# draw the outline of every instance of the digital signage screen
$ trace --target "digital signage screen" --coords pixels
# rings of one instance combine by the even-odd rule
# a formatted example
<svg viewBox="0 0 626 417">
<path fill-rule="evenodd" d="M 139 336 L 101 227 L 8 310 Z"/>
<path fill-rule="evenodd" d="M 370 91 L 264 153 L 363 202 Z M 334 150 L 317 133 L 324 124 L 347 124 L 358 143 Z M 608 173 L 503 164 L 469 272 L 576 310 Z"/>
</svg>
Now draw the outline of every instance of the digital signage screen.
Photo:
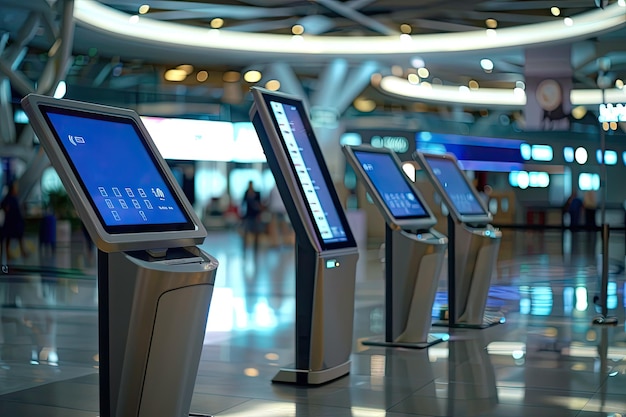
<svg viewBox="0 0 626 417">
<path fill-rule="evenodd" d="M 299 193 L 306 212 L 297 214 L 308 218 L 303 224 L 312 226 L 322 249 L 329 249 L 356 246 L 353 236 L 337 195 L 318 143 L 302 102 L 296 98 L 260 89 L 253 89 L 256 105 L 263 108 L 263 115 L 269 118 L 272 126 L 260 125 L 258 119 L 255 124 L 261 141 L 275 141 L 273 149 L 271 143 L 264 143 L 266 156 L 269 149 L 282 151 L 284 165 L 277 168 L 290 171 L 282 174 L 282 179 L 293 181 L 292 187 Z M 296 211 L 304 211 L 300 208 L 296 207 Z"/>
<path fill-rule="evenodd" d="M 83 221 L 97 223 L 96 233 L 106 241 L 114 241 L 122 245 L 116 248 L 129 249 L 135 246 L 130 242 L 146 240 L 163 241 L 163 247 L 168 247 L 167 239 L 199 238 L 205 234 L 204 229 L 198 226 L 199 221 L 184 198 L 164 161 L 147 135 L 138 116 L 133 112 L 121 109 L 117 115 L 115 108 L 61 100 L 35 97 L 26 97 L 25 106 L 34 128 L 70 194 L 74 196 L 73 202 L 79 212 L 87 216 Z M 140 234 L 152 234 L 148 237 L 136 237 Z M 126 235 L 121 239 L 114 239 L 115 235 Z M 85 212 L 80 206 L 88 206 Z"/>
<path fill-rule="evenodd" d="M 399 159 L 389 150 L 362 146 L 358 147 L 346 146 L 343 149 L 348 160 L 364 183 L 368 191 L 381 211 L 386 221 L 400 227 L 415 228 L 431 226 L 437 221 L 424 203 L 422 197 L 402 170 Z"/>
<path fill-rule="evenodd" d="M 448 154 L 441 155 L 416 152 L 417 159 L 431 178 L 431 181 L 442 196 L 451 213 L 461 221 L 471 223 L 486 223 L 491 220 L 491 216 L 475 187 L 470 183 L 468 178 L 460 168 L 454 155 Z"/>
</svg>

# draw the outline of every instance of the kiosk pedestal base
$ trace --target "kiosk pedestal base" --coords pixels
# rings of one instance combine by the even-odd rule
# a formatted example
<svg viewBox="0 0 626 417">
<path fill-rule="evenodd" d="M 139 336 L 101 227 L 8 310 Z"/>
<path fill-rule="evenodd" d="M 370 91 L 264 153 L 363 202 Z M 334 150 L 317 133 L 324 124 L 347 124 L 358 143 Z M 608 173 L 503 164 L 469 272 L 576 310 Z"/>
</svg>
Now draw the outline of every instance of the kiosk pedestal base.
<svg viewBox="0 0 626 417">
<path fill-rule="evenodd" d="M 440 320 L 433 322 L 433 326 L 440 326 L 452 328 L 462 328 L 479 329 L 483 329 L 491 327 L 497 325 L 505 323 L 506 320 L 504 314 L 500 311 L 496 311 L 492 312 L 486 311 L 483 316 L 483 321 L 479 323 L 462 323 L 456 322 L 452 325 L 449 320 Z"/>
<path fill-rule="evenodd" d="M 371 339 L 361 343 L 365 345 L 422 349 L 443 341 L 447 340 L 448 334 L 430 334 L 432 310 L 438 283 L 438 278 L 444 262 L 447 243 L 446 237 L 433 230 L 416 233 L 412 233 L 402 230 L 393 230 L 386 224 L 385 255 L 385 315 L 386 329 L 384 339 Z"/>
<path fill-rule="evenodd" d="M 501 241 L 501 232 L 489 225 L 482 227 L 473 227 L 456 221 L 449 215 L 448 220 L 448 235 L 450 242 L 448 249 L 448 294 L 449 314 L 447 322 L 447 326 L 451 328 L 471 328 L 482 329 L 506 322 L 502 312 L 486 308 L 492 274 L 495 269 Z"/>
<path fill-rule="evenodd" d="M 284 383 L 293 383 L 299 385 L 317 385 L 329 382 L 349 373 L 352 348 L 356 265 L 358 260 L 358 252 L 356 248 L 341 249 L 319 253 L 309 246 L 298 243 L 296 251 L 296 296 L 295 363 L 286 369 L 281 369 L 272 381 Z"/>
<path fill-rule="evenodd" d="M 199 363 L 217 266 L 216 260 L 196 247 L 168 249 L 168 255 L 162 259 L 153 259 L 147 251 L 119 253 L 98 252 L 100 375 L 100 415 L 104 417 L 168 417 L 189 415 L 189 411 Z"/>
<path fill-rule="evenodd" d="M 426 340 L 423 342 L 385 342 L 383 338 L 377 339 L 370 339 L 362 342 L 363 345 L 370 346 L 397 347 L 412 349 L 422 349 L 427 348 L 435 344 L 443 342 L 449 340 L 449 335 L 447 334 L 429 333 Z"/>
<path fill-rule="evenodd" d="M 286 368 L 280 370 L 272 380 L 272 382 L 279 383 L 287 383 L 301 385 L 319 385 L 330 382 L 343 376 L 349 373 L 351 364 L 351 362 L 349 361 L 337 366 L 317 371 Z"/>
</svg>

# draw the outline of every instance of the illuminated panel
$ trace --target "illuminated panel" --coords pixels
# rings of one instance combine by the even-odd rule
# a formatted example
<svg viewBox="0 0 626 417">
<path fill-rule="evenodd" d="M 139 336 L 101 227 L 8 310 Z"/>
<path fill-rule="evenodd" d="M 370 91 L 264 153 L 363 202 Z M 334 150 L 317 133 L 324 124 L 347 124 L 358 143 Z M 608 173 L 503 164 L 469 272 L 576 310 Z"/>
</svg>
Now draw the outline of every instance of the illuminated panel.
<svg viewBox="0 0 626 417">
<path fill-rule="evenodd" d="M 522 169 L 524 161 L 521 150 L 524 143 L 518 140 L 469 136 L 450 134 L 443 134 L 424 131 L 416 133 L 416 146 L 418 150 L 430 153 L 453 153 L 464 170 L 508 172 Z"/>
</svg>

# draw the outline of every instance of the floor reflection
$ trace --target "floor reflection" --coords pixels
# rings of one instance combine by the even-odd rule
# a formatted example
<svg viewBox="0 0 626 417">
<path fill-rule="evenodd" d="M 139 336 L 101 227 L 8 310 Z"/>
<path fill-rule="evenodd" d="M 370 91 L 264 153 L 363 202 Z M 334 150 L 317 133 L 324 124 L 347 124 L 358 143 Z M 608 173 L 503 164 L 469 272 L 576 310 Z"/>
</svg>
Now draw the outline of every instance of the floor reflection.
<svg viewBox="0 0 626 417">
<path fill-rule="evenodd" d="M 270 383 L 278 368 L 294 362 L 295 262 L 293 246 L 271 247 L 262 244 L 256 253 L 250 249 L 243 252 L 240 236 L 234 232 L 212 232 L 202 247 L 220 261 L 205 337 L 205 343 L 192 404 L 192 412 L 224 416 L 388 416 L 615 416 L 626 411 L 626 365 L 624 235 L 611 235 L 607 309 L 619 319 L 619 326 L 593 326 L 592 319 L 600 310 L 593 297 L 599 293 L 598 240 L 596 234 L 505 230 L 497 269 L 493 277 L 487 305 L 505 312 L 507 323 L 482 330 L 451 329 L 449 340 L 424 350 L 363 346 L 360 340 L 384 335 L 384 284 L 376 242 L 363 255 L 363 273 L 357 278 L 354 340 L 351 375 L 321 387 L 307 388 Z M 29 257 L 3 264 L 0 276 L 0 414 L 4 416 L 97 416 L 98 379 L 96 261 L 79 234 L 73 242 L 58 246 L 55 252 L 35 250 Z M 445 275 L 440 280 L 432 317 L 436 319 L 447 304 Z"/>
</svg>

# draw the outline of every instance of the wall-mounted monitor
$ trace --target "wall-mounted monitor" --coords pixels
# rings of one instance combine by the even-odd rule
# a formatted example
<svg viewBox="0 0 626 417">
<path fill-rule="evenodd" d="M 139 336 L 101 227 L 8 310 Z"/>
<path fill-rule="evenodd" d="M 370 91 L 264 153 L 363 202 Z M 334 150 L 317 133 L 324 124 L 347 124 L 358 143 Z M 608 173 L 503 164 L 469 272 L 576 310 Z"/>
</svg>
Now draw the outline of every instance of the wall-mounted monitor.
<svg viewBox="0 0 626 417">
<path fill-rule="evenodd" d="M 420 164 L 431 182 L 444 201 L 451 215 L 458 221 L 469 224 L 487 224 L 491 222 L 492 217 L 479 193 L 459 166 L 457 159 L 453 154 L 432 154 L 418 151 L 413 154 L 415 160 Z"/>
<path fill-rule="evenodd" d="M 132 110 L 66 100 L 31 94 L 23 99 L 22 103 L 34 130 L 59 176 L 80 217 L 99 249 L 108 252 L 196 245 L 204 240 L 206 232 L 157 149 L 138 115 Z"/>
<path fill-rule="evenodd" d="M 394 228 L 398 228 L 410 230 L 425 230 L 433 226 L 436 222 L 436 218 L 424 202 L 423 198 L 416 187 L 403 172 L 400 161 L 393 151 L 385 148 L 376 148 L 369 146 L 344 146 L 343 150 L 348 161 L 362 181 L 367 191 L 373 199 L 376 205 L 388 224 Z"/>
<path fill-rule="evenodd" d="M 299 239 L 307 237 L 316 250 L 320 251 L 357 246 L 338 197 L 319 145 L 302 100 L 296 97 L 259 88 L 252 88 L 254 104 L 250 112 L 251 119 L 256 129 L 265 152 L 268 164 L 274 175 L 280 193 Z"/>
</svg>

